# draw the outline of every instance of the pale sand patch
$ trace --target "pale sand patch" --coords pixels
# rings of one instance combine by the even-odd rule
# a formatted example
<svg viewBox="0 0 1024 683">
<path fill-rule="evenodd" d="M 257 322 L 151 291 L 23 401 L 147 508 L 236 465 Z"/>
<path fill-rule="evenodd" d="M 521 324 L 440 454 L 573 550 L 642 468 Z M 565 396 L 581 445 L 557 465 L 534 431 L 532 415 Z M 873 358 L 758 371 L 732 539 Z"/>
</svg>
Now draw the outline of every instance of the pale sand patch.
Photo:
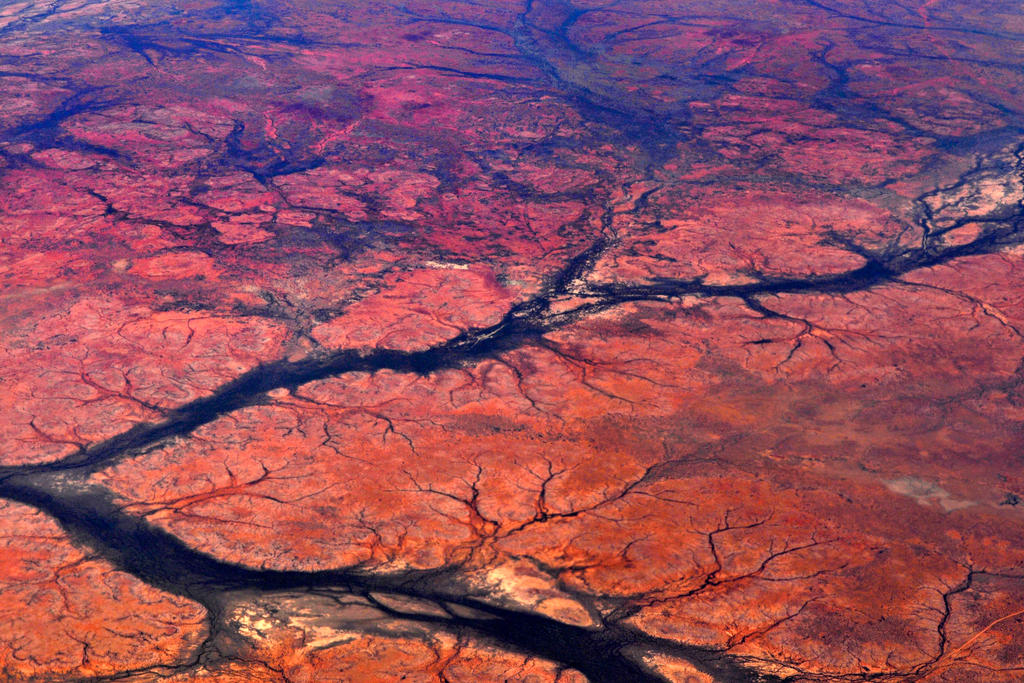
<svg viewBox="0 0 1024 683">
<path fill-rule="evenodd" d="M 936 484 L 920 478 L 910 476 L 906 476 L 891 480 L 885 481 L 885 485 L 893 492 L 913 498 L 923 505 L 937 505 L 947 512 L 972 506 L 978 504 L 972 501 L 957 499 Z"/>
</svg>

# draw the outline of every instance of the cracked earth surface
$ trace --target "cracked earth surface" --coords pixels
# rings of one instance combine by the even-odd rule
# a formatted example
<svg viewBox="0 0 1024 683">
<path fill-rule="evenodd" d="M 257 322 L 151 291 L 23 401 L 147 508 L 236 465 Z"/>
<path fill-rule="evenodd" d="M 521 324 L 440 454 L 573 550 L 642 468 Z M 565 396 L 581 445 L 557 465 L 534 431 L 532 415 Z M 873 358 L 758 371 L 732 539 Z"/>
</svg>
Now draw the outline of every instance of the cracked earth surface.
<svg viewBox="0 0 1024 683">
<path fill-rule="evenodd" d="M 1024 70 L 1024 12 L 1007 0 L 702 2 L 642 0 L 388 2 L 27 0 L 0 5 L 0 389 L 0 676 L 9 681 L 686 681 L 902 681 L 1011 683 L 1024 677 Z"/>
</svg>

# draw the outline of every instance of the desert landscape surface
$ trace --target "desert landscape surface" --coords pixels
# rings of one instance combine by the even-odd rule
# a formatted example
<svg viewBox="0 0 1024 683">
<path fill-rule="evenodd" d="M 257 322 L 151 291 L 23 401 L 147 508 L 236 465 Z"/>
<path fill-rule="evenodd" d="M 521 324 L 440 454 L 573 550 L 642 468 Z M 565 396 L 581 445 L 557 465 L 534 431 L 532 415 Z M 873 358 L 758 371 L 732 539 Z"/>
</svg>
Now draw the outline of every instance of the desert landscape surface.
<svg viewBox="0 0 1024 683">
<path fill-rule="evenodd" d="M 1011 0 L 392 0 L 4 0 L 0 12 L 0 680 L 16 682 L 520 681 L 538 683 L 665 681 L 1013 683 L 1024 679 L 1024 12 Z"/>
</svg>

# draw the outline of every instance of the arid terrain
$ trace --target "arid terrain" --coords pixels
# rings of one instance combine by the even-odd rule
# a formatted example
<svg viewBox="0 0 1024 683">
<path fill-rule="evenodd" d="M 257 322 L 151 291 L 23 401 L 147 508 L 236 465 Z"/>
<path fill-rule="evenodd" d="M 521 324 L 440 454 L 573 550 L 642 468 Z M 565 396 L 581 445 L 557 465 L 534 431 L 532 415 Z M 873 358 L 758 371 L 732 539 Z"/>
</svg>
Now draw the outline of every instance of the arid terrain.
<svg viewBox="0 0 1024 683">
<path fill-rule="evenodd" d="M 687 682 L 846 682 L 1013 683 L 1024 679 L 1024 8 L 1010 0 L 162 0 L 3 0 L 0 16 L 0 680 L 15 682 Z"/>
</svg>

